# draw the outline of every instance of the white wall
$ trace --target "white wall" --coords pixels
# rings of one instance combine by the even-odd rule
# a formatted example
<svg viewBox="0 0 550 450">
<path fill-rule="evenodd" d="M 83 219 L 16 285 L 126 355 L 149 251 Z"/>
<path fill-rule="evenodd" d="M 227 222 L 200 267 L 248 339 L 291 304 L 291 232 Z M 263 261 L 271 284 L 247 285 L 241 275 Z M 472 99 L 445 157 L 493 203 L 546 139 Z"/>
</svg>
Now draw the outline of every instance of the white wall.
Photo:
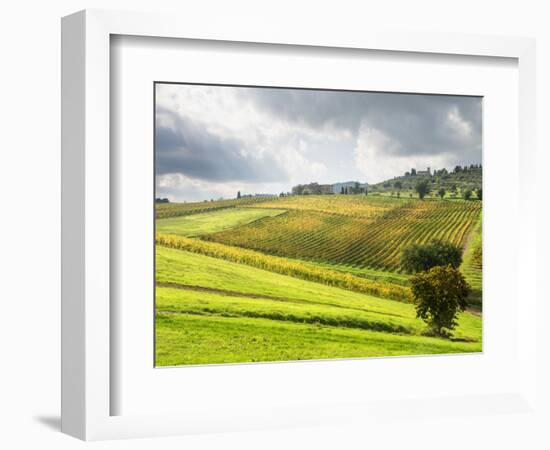
<svg viewBox="0 0 550 450">
<path fill-rule="evenodd" d="M 544 1 L 463 0 L 451 2 L 438 0 L 299 2 L 295 1 L 209 1 L 77 0 L 40 1 L 21 0 L 3 3 L 0 13 L 0 116 L 0 189 L 3 207 L 0 223 L 2 274 L 0 286 L 0 334 L 2 346 L 0 381 L 0 446 L 4 448 L 32 448 L 38 446 L 62 448 L 77 448 L 85 444 L 58 433 L 59 401 L 59 335 L 60 289 L 59 253 L 60 59 L 60 17 L 83 8 L 101 8 L 143 10 L 178 10 L 206 21 L 211 14 L 224 14 L 238 26 L 239 17 L 265 16 L 281 26 L 322 27 L 328 33 L 338 33 L 338 27 L 356 27 L 359 32 L 373 24 L 384 24 L 391 29 L 464 32 L 532 36 L 538 39 L 539 146 L 540 158 L 539 167 L 549 167 L 550 81 L 550 14 L 544 10 Z M 413 447 L 409 431 L 424 425 L 413 421 L 404 423 L 400 429 L 381 429 L 367 435 L 360 429 L 311 429 L 276 432 L 207 436 L 95 444 L 96 448 L 148 448 L 153 445 L 162 448 L 240 448 L 323 448 L 375 444 L 376 448 Z M 477 421 L 457 419 L 457 433 L 445 443 L 444 448 L 484 448 L 543 448 L 544 444 L 536 441 L 534 429 L 540 425 L 521 417 L 504 416 L 497 418 L 481 418 Z M 549 230 L 547 196 L 543 197 L 541 184 L 540 205 L 546 207 L 545 224 Z M 548 238 L 540 233 L 540 245 L 548 249 Z M 500 432 L 490 434 L 485 431 L 496 424 Z M 433 448 L 427 440 L 416 443 L 425 448 Z M 548 376 L 548 359 L 541 362 Z M 548 342 L 549 333 L 543 330 L 541 336 Z M 541 180 L 546 183 L 545 172 L 541 172 Z"/>
</svg>

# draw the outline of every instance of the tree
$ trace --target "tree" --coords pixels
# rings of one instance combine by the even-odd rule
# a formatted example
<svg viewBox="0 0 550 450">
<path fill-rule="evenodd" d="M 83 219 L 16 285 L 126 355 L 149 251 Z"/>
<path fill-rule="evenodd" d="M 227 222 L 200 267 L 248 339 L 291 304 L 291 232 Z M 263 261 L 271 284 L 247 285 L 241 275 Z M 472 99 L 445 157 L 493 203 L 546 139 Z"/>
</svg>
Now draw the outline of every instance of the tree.
<svg viewBox="0 0 550 450">
<path fill-rule="evenodd" d="M 401 259 L 401 265 L 404 270 L 409 273 L 415 273 L 428 270 L 436 266 L 443 266 L 450 265 L 454 268 L 458 268 L 462 262 L 462 252 L 461 248 L 449 242 L 436 239 L 426 244 L 413 244 L 409 246 L 403 251 Z"/>
<path fill-rule="evenodd" d="M 394 188 L 398 190 L 399 192 L 402 188 L 402 183 L 401 181 L 398 181 L 394 182 Z"/>
<path fill-rule="evenodd" d="M 449 265 L 447 266 L 436 266 L 427 271 L 418 273 L 410 279 L 411 289 L 416 307 L 416 316 L 426 322 L 430 328 L 432 333 L 439 336 L 450 337 L 452 331 L 457 325 L 457 316 L 459 311 L 464 311 L 467 306 L 467 298 L 470 292 L 470 288 L 460 271 Z"/>
<path fill-rule="evenodd" d="M 429 184 L 427 180 L 423 180 L 416 183 L 415 189 L 419 196 L 421 200 L 430 192 L 430 188 Z"/>
<path fill-rule="evenodd" d="M 463 191 L 463 197 L 465 200 L 469 200 L 471 198 L 472 194 L 472 190 L 468 188 Z"/>
<path fill-rule="evenodd" d="M 445 189 L 442 186 L 438 191 L 438 195 L 439 195 L 441 199 L 443 199 L 446 193 Z"/>
<path fill-rule="evenodd" d="M 482 200 L 482 189 L 481 187 L 476 190 L 476 195 L 478 199 L 478 200 Z"/>
<path fill-rule="evenodd" d="M 345 194 L 344 188 L 342 185 L 341 190 L 341 194 Z"/>
<path fill-rule="evenodd" d="M 365 194 L 367 197 L 368 193 L 368 188 L 366 183 L 365 185 Z"/>
<path fill-rule="evenodd" d="M 237 194 L 237 199 L 240 199 L 241 198 L 241 194 L 239 190 Z"/>
<path fill-rule="evenodd" d="M 416 170 L 417 169 L 413 168 L 411 170 L 411 176 L 416 176 Z"/>
</svg>

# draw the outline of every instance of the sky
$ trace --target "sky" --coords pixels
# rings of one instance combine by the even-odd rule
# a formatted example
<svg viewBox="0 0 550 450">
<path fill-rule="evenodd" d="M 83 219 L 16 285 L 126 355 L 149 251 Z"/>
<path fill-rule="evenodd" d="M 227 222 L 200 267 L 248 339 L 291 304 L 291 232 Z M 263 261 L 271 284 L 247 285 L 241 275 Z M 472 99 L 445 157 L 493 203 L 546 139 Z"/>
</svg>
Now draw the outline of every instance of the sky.
<svg viewBox="0 0 550 450">
<path fill-rule="evenodd" d="M 315 182 L 326 184 L 347 181 L 375 183 L 401 175 L 412 168 L 419 170 L 453 168 L 457 165 L 480 164 L 482 156 L 482 101 L 479 97 L 363 92 L 170 84 L 156 84 L 155 156 L 156 160 L 156 197 L 168 198 L 172 201 L 195 201 L 236 197 L 238 191 L 245 194 L 289 192 L 294 185 Z"/>
</svg>

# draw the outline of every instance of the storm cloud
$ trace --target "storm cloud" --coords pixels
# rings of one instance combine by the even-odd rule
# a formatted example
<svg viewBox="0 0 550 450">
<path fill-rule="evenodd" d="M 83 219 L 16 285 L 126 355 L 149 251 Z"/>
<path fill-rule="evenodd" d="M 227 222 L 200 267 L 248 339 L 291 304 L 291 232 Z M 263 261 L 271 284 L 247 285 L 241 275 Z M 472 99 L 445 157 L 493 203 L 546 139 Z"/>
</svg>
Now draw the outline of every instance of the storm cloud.
<svg viewBox="0 0 550 450">
<path fill-rule="evenodd" d="M 156 111 L 156 146 L 157 194 L 169 196 L 172 200 L 200 200 L 213 197 L 234 196 L 237 189 L 247 194 L 288 192 L 294 184 L 316 181 L 320 183 L 355 180 L 373 183 L 399 175 L 412 168 L 451 168 L 458 164 L 482 163 L 482 100 L 478 97 L 269 88 L 158 84 Z"/>
<path fill-rule="evenodd" d="M 366 124 L 390 137 L 397 144 L 387 149 L 390 154 L 411 155 L 423 155 L 460 152 L 462 157 L 479 157 L 481 148 L 481 99 L 477 97 L 409 94 L 279 89 L 255 89 L 245 95 L 252 95 L 257 105 L 276 117 L 314 129 L 330 131 L 335 130 L 344 130 L 356 137 L 362 125 Z"/>
<path fill-rule="evenodd" d="M 163 108 L 159 107 L 157 111 L 157 117 L 165 115 L 171 116 L 167 122 L 171 122 L 173 126 L 159 125 L 155 129 L 156 167 L 157 175 L 162 175 L 170 173 L 181 173 L 189 177 L 218 182 L 235 181 L 278 181 L 286 179 L 286 173 L 269 155 L 260 157 L 243 153 L 243 149 L 247 147 L 246 143 L 235 138 L 219 136 L 210 132 L 202 125 Z"/>
</svg>

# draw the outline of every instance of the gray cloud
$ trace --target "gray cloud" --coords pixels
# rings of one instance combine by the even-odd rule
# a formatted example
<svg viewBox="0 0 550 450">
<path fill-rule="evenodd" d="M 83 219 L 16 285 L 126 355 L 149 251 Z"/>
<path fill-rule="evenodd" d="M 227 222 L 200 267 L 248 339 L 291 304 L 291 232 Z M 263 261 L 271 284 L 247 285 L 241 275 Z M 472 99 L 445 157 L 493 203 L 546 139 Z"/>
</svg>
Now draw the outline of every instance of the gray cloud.
<svg viewBox="0 0 550 450">
<path fill-rule="evenodd" d="M 444 153 L 460 153 L 459 157 L 467 161 L 471 159 L 479 160 L 481 156 L 481 98 L 477 97 L 430 95 L 379 93 L 275 89 L 251 89 L 240 93 L 261 108 L 277 118 L 314 129 L 324 128 L 345 130 L 356 136 L 362 122 L 385 133 L 400 145 L 391 148 L 400 155 L 424 155 Z M 455 119 L 470 128 L 470 133 L 464 136 L 457 127 L 462 124 L 454 122 L 448 116 L 455 114 Z"/>
<path fill-rule="evenodd" d="M 451 168 L 458 164 L 480 163 L 482 155 L 482 99 L 478 97 L 265 88 L 224 87 L 192 85 L 157 85 L 156 170 L 158 191 L 180 200 L 197 199 L 231 195 L 238 190 L 249 193 L 289 191 L 294 184 L 316 181 L 320 183 L 359 179 L 374 183 L 400 174 L 413 167 Z"/>
<path fill-rule="evenodd" d="M 246 147 L 246 143 L 234 138 L 221 137 L 208 131 L 204 126 L 165 108 L 157 105 L 157 117 L 164 115 L 169 117 L 174 126 L 165 126 L 157 125 L 155 132 L 156 168 L 157 175 L 180 173 L 192 178 L 221 182 L 234 181 L 253 182 L 258 180 L 267 181 L 286 179 L 286 174 L 283 168 L 268 154 L 256 155 L 241 151 Z"/>
</svg>

